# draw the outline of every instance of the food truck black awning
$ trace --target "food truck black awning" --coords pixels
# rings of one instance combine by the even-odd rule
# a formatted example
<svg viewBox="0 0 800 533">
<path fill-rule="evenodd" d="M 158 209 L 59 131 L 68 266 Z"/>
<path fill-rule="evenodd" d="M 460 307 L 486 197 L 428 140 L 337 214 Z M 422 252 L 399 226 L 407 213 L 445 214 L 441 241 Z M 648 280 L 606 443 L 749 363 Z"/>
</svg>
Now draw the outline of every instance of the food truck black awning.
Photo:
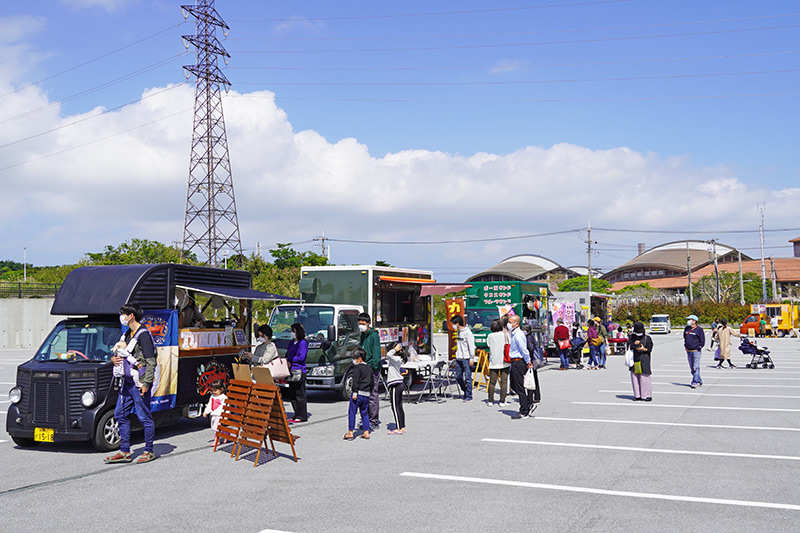
<svg viewBox="0 0 800 533">
<path fill-rule="evenodd" d="M 214 296 L 218 296 L 235 299 L 268 301 L 299 301 L 301 299 L 250 289 L 210 286 L 191 284 L 178 284 L 176 287 L 201 293 Z"/>
<path fill-rule="evenodd" d="M 215 288 L 220 296 L 225 291 L 236 290 L 247 296 L 229 296 L 248 299 L 290 299 L 285 297 L 251 290 L 251 272 L 178 264 L 145 264 L 141 265 L 109 265 L 80 267 L 70 272 L 60 287 L 51 310 L 52 315 L 116 315 L 123 304 L 133 302 L 145 309 L 169 309 L 175 306 L 176 286 Z"/>
</svg>

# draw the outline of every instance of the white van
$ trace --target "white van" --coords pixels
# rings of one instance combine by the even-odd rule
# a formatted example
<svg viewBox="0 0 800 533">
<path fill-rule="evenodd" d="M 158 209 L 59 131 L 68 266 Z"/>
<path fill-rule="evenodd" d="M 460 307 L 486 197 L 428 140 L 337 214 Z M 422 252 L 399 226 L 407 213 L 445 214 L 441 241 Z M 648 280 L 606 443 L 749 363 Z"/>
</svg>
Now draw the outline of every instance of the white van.
<svg viewBox="0 0 800 533">
<path fill-rule="evenodd" d="M 651 316 L 649 327 L 650 333 L 662 333 L 669 334 L 671 331 L 671 323 L 669 315 L 665 314 L 656 314 Z"/>
</svg>

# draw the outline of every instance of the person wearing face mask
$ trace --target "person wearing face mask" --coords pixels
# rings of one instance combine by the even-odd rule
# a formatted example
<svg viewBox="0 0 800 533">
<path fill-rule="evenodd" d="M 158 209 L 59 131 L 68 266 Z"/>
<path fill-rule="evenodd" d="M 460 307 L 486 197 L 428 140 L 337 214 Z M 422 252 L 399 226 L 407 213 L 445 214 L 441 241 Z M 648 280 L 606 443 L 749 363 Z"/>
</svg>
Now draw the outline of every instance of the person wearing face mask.
<svg viewBox="0 0 800 533">
<path fill-rule="evenodd" d="M 524 384 L 524 377 L 527 370 L 533 366 L 527 346 L 527 339 L 519 327 L 521 322 L 520 316 L 514 315 L 509 317 L 508 322 L 508 327 L 510 330 L 510 347 L 509 354 L 511 361 L 510 379 L 511 383 L 511 387 L 516 393 L 519 399 L 520 406 L 518 414 L 512 416 L 512 419 L 525 419 L 529 418 L 531 412 L 537 408 L 537 404 L 533 403 L 533 397 L 534 391 L 525 389 Z"/>
<path fill-rule="evenodd" d="M 258 366 L 265 366 L 272 361 L 277 358 L 279 354 L 275 345 L 272 341 L 273 331 L 269 325 L 266 324 L 259 327 L 257 331 L 257 344 L 253 353 L 244 353 L 243 356 L 250 360 L 251 364 Z"/>
<path fill-rule="evenodd" d="M 375 329 L 371 327 L 371 318 L 369 314 L 362 312 L 357 316 L 360 334 L 360 345 L 366 352 L 366 357 L 365 361 L 372 371 L 373 381 L 372 393 L 370 395 L 368 408 L 370 423 L 371 427 L 376 428 L 380 425 L 379 412 L 379 386 L 381 367 L 381 351 L 379 334 Z"/>
<path fill-rule="evenodd" d="M 636 321 L 633 326 L 633 331 L 628 342 L 629 347 L 633 352 L 633 356 L 634 364 L 639 363 L 642 372 L 638 374 L 635 371 L 635 366 L 630 368 L 630 372 L 634 397 L 634 401 L 645 401 L 650 402 L 652 398 L 651 365 L 651 357 L 653 346 L 652 338 L 645 334 L 645 328 L 643 323 Z"/>
<path fill-rule="evenodd" d="M 154 460 L 153 446 L 155 427 L 150 408 L 151 387 L 154 381 L 157 358 L 153 339 L 147 327 L 140 323 L 144 313 L 139 305 L 127 302 L 120 308 L 120 324 L 128 328 L 123 337 L 115 346 L 111 361 L 115 365 L 122 365 L 124 357 L 116 354 L 117 350 L 124 351 L 131 350 L 131 354 L 144 366 L 145 372 L 140 378 L 140 387 L 136 387 L 132 377 L 125 375 L 120 386 L 114 415 L 118 423 L 120 438 L 120 449 L 117 453 L 105 458 L 105 463 L 132 463 L 130 445 L 131 415 L 134 411 L 144 430 L 145 450 L 135 462 L 142 463 Z"/>
<path fill-rule="evenodd" d="M 291 375 L 288 381 L 289 389 L 289 396 L 294 413 L 289 422 L 295 423 L 306 422 L 308 418 L 307 410 L 306 387 L 306 360 L 308 349 L 308 344 L 305 338 L 305 331 L 303 325 L 299 323 L 295 323 L 290 326 L 291 341 L 286 352 L 286 358 L 290 368 Z"/>
<path fill-rule="evenodd" d="M 692 377 L 691 388 L 695 389 L 703 384 L 700 374 L 700 361 L 702 353 L 702 349 L 705 344 L 705 337 L 703 329 L 697 325 L 698 319 L 697 315 L 691 315 L 687 317 L 687 325 L 683 331 L 684 344 Z"/>
<path fill-rule="evenodd" d="M 469 402 L 473 400 L 471 366 L 475 358 L 475 345 L 473 333 L 469 328 L 465 326 L 463 317 L 460 315 L 454 315 L 450 320 L 456 334 L 455 373 L 456 380 L 463 393 L 463 402 Z"/>
</svg>

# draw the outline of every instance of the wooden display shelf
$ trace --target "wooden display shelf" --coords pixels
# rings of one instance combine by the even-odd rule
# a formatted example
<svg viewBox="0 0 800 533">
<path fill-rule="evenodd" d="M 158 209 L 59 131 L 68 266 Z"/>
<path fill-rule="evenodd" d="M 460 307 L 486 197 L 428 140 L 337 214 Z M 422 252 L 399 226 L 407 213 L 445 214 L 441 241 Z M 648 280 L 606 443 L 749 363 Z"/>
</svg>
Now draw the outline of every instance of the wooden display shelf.
<svg viewBox="0 0 800 533">
<path fill-rule="evenodd" d="M 236 355 L 241 351 L 250 349 L 253 345 L 236 345 L 234 346 L 204 347 L 200 348 L 179 348 L 178 357 L 215 356 L 226 355 Z"/>
</svg>

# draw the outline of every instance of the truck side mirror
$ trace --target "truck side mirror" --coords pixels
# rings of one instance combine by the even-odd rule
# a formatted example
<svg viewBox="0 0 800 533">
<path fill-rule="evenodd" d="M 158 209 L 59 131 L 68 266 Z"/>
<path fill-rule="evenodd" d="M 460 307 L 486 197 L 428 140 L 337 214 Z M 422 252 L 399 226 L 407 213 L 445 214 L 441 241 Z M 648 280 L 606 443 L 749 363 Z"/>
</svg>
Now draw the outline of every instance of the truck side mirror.
<svg viewBox="0 0 800 533">
<path fill-rule="evenodd" d="M 332 324 L 327 326 L 327 340 L 331 342 L 335 342 L 337 339 L 337 330 L 335 325 Z"/>
</svg>

